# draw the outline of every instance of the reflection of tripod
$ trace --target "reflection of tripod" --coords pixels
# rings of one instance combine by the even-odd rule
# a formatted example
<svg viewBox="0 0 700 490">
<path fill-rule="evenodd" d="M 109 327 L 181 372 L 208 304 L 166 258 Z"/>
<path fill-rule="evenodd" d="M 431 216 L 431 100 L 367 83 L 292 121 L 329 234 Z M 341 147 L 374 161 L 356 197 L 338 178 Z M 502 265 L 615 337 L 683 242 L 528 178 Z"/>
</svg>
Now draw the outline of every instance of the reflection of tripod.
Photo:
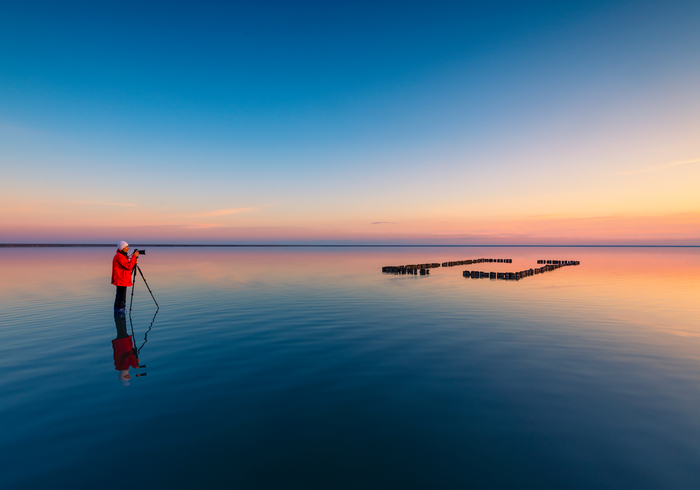
<svg viewBox="0 0 700 490">
<path fill-rule="evenodd" d="M 130 313 L 129 317 L 129 321 L 131 328 L 131 334 L 133 345 L 133 351 L 136 358 L 139 359 L 141 351 L 147 341 L 148 334 L 151 330 L 159 310 L 158 307 L 155 312 L 151 322 L 147 330 L 144 335 L 144 340 L 141 346 L 137 348 L 136 343 L 133 322 Z M 145 376 L 148 374 L 144 372 L 142 373 L 136 374 L 136 377 Z M 146 368 L 146 364 L 139 364 L 137 368 Z"/>
<path fill-rule="evenodd" d="M 136 349 L 136 350 L 137 358 L 140 353 L 141 349 L 144 347 L 148 340 L 147 338 L 149 333 L 152 329 L 155 319 L 158 313 L 158 309 L 157 309 L 147 330 L 144 335 L 144 340 L 141 346 Z M 132 338 L 134 341 L 134 347 L 136 348 L 136 344 L 135 339 L 133 336 L 133 324 L 131 321 L 131 317 L 130 320 L 132 332 Z"/>
</svg>

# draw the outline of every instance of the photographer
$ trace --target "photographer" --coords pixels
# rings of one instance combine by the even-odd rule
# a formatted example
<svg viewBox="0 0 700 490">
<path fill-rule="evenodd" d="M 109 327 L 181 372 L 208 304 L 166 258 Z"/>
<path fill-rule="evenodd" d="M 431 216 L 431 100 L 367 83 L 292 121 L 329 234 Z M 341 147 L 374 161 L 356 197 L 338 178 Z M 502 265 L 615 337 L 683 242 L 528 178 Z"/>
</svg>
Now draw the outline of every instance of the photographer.
<svg viewBox="0 0 700 490">
<path fill-rule="evenodd" d="M 137 263 L 139 252 L 137 249 L 130 259 L 127 254 L 129 247 L 128 242 L 122 241 L 118 245 L 118 249 L 113 259 L 112 266 L 112 275 L 111 284 L 116 285 L 116 296 L 114 306 L 115 311 L 124 311 L 126 304 L 126 291 L 128 287 L 133 285 L 131 273 Z"/>
</svg>

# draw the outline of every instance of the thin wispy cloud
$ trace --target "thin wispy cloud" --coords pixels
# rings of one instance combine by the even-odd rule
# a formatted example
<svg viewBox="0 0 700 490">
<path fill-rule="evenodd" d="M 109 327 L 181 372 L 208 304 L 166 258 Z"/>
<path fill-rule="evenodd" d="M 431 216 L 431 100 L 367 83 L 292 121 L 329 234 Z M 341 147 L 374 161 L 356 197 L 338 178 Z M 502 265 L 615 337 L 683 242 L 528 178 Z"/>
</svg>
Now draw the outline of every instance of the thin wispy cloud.
<svg viewBox="0 0 700 490">
<path fill-rule="evenodd" d="M 132 207 L 136 207 L 136 205 L 134 204 L 122 203 L 115 203 L 95 201 L 76 201 L 78 202 L 73 202 L 73 204 L 84 205 L 90 205 L 109 206 Z"/>
<path fill-rule="evenodd" d="M 256 210 L 256 207 L 247 207 L 243 208 L 237 208 L 221 209 L 213 211 L 199 213 L 195 213 L 186 215 L 187 217 L 196 218 L 217 217 L 221 216 L 225 216 Z"/>
<path fill-rule="evenodd" d="M 216 228 L 222 228 L 226 226 L 226 225 L 219 223 L 199 223 L 195 224 L 191 224 L 186 226 L 187 229 L 200 230 Z"/>
<path fill-rule="evenodd" d="M 370 223 L 373 225 L 390 224 L 396 224 L 396 222 L 384 221 L 379 221 L 375 222 Z"/>
<path fill-rule="evenodd" d="M 656 171 L 679 166 L 697 163 L 700 163 L 700 159 L 693 159 L 691 160 L 686 160 L 651 166 L 633 170 L 616 172 L 617 175 L 631 175 L 644 173 Z"/>
</svg>

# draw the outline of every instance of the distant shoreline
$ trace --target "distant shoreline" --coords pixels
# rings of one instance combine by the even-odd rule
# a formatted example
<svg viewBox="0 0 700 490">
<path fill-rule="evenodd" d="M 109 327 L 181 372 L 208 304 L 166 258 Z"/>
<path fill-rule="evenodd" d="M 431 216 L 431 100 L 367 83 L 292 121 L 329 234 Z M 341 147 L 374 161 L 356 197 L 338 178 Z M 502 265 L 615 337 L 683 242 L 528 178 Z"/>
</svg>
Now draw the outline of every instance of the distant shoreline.
<svg viewBox="0 0 700 490">
<path fill-rule="evenodd" d="M 539 245 L 521 244 L 473 244 L 451 245 L 421 244 L 170 244 L 148 243 L 132 243 L 131 246 L 148 247 L 197 247 L 220 248 L 490 248 L 614 248 L 700 248 L 700 245 L 605 245 L 601 244 L 587 245 L 559 245 L 543 244 Z M 77 243 L 71 244 L 13 243 L 0 243 L 0 248 L 49 248 L 72 247 L 110 247 L 115 248 L 116 244 L 81 244 Z"/>
</svg>

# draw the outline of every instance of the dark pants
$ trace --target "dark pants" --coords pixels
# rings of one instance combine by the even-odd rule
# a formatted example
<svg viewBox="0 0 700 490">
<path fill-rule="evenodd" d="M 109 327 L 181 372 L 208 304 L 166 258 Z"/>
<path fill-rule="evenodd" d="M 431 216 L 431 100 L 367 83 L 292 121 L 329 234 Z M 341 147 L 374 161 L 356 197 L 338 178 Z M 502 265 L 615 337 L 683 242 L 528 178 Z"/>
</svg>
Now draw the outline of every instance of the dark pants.
<svg viewBox="0 0 700 490">
<path fill-rule="evenodd" d="M 116 296 L 114 306 L 115 310 L 118 309 L 124 309 L 126 305 L 126 297 L 127 287 L 123 286 L 116 286 Z"/>
</svg>

